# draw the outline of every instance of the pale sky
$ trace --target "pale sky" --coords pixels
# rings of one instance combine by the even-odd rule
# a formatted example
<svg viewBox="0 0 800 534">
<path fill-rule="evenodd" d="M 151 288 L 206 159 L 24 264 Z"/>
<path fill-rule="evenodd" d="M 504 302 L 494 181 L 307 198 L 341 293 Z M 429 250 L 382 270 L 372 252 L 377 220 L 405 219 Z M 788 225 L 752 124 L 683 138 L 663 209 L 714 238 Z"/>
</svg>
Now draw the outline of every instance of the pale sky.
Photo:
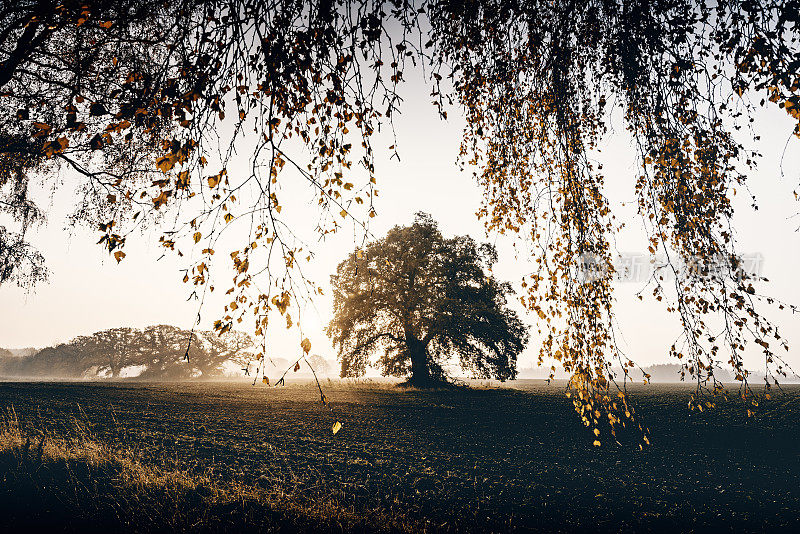
<svg viewBox="0 0 800 534">
<path fill-rule="evenodd" d="M 198 304 L 186 301 L 191 289 L 180 282 L 182 264 L 172 255 L 156 261 L 162 254 L 157 244 L 159 233 L 154 231 L 127 242 L 125 260 L 119 264 L 97 245 L 97 233 L 82 228 L 66 230 L 66 217 L 73 194 L 67 174 L 52 202 L 47 225 L 31 233 L 31 238 L 44 254 L 52 276 L 30 294 L 12 285 L 0 286 L 0 347 L 47 346 L 80 335 L 118 326 L 140 327 L 166 323 L 189 329 L 195 318 Z M 372 220 L 372 233 L 382 237 L 391 226 L 411 223 L 417 210 L 431 213 L 446 235 L 469 234 L 485 242 L 483 223 L 476 218 L 481 192 L 468 171 L 462 173 L 454 163 L 458 154 L 462 121 L 456 108 L 450 109 L 448 122 L 439 120 L 422 83 L 410 83 L 405 87 L 403 114 L 394 118 L 401 161 L 389 160 L 385 147 L 394 142 L 385 132 L 376 139 L 378 150 L 377 174 L 380 195 L 376 200 L 377 217 Z M 758 288 L 788 302 L 800 305 L 800 292 L 795 277 L 800 260 L 800 218 L 792 218 L 800 209 L 792 194 L 800 179 L 800 140 L 791 137 L 792 121 L 782 110 L 771 108 L 758 115 L 755 128 L 763 139 L 755 145 L 764 155 L 758 171 L 748 182 L 761 207 L 757 213 L 750 209 L 747 195 L 738 194 L 735 220 L 741 252 L 762 254 L 764 275 L 770 279 L 770 286 Z M 316 256 L 306 272 L 327 291 L 301 317 L 302 334 L 296 327 L 288 331 L 275 320 L 270 327 L 270 353 L 279 357 L 297 353 L 300 339 L 306 335 L 312 342 L 312 351 L 332 359 L 336 355 L 323 331 L 332 314 L 328 279 L 340 261 L 356 246 L 351 228 L 313 246 Z M 643 284 L 619 283 L 617 312 L 625 352 L 641 365 L 668 362 L 667 350 L 681 330 L 675 318 L 663 312 L 663 303 L 632 298 Z M 604 165 L 612 211 L 630 227 L 616 238 L 619 252 L 646 252 L 634 206 L 634 154 L 621 121 L 617 121 L 599 158 Z M 519 286 L 520 277 L 532 269 L 525 254 L 515 257 L 510 238 L 489 237 L 498 244 L 501 259 L 494 274 Z M 775 309 L 768 313 L 793 345 L 787 360 L 800 369 L 800 317 Z M 300 235 L 312 236 L 315 205 L 301 201 L 291 220 L 298 221 Z M 207 329 L 222 312 L 224 291 L 217 291 L 206 301 L 200 326 Z M 535 336 L 518 363 L 520 368 L 533 364 L 540 345 Z M 756 355 L 748 362 L 757 370 L 764 366 Z M 533 325 L 534 317 L 526 314 L 525 320 Z"/>
</svg>

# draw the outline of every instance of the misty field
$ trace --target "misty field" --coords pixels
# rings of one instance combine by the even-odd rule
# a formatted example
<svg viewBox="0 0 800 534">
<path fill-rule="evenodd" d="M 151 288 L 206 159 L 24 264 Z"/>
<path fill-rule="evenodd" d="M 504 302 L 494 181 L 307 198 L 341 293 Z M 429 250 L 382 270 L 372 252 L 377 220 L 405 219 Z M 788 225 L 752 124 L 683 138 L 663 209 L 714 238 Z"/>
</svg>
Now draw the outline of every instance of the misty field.
<svg viewBox="0 0 800 534">
<path fill-rule="evenodd" d="M 382 383 L 322 383 L 332 408 L 322 406 L 314 383 L 275 388 L 236 383 L 141 384 L 137 383 L 0 383 L 0 407 L 13 407 L 21 424 L 32 435 L 69 435 L 79 421 L 94 440 L 123 451 L 143 466 L 204 480 L 209 487 L 233 485 L 282 498 L 271 509 L 271 521 L 281 524 L 274 507 L 287 505 L 285 517 L 315 510 L 316 517 L 329 516 L 320 524 L 312 517 L 291 524 L 293 529 L 431 531 L 474 530 L 615 531 L 724 529 L 742 531 L 800 528 L 800 386 L 789 386 L 749 420 L 738 401 L 726 401 L 709 413 L 691 413 L 686 409 L 690 388 L 682 385 L 654 385 L 634 388 L 633 402 L 652 435 L 652 446 L 640 452 L 629 435 L 621 437 L 621 446 L 602 434 L 603 447 L 592 447 L 592 434 L 580 425 L 561 384 L 548 385 L 541 381 L 519 381 L 511 388 L 482 388 L 433 391 L 404 390 Z M 36 495 L 26 495 L 27 512 L 13 506 L 15 489 L 4 473 L 2 522 L 28 521 L 20 517 L 36 507 Z M 229 505 L 203 513 L 237 515 L 236 499 Z M 207 516 L 190 527 L 202 530 L 209 527 Z M 42 520 L 57 518 L 52 510 L 42 509 Z M 330 429 L 335 420 L 344 425 L 334 437 Z M 259 515 L 249 503 L 246 517 Z M 237 526 L 256 528 L 249 519 Z M 132 512 L 113 510 L 119 516 Z"/>
</svg>

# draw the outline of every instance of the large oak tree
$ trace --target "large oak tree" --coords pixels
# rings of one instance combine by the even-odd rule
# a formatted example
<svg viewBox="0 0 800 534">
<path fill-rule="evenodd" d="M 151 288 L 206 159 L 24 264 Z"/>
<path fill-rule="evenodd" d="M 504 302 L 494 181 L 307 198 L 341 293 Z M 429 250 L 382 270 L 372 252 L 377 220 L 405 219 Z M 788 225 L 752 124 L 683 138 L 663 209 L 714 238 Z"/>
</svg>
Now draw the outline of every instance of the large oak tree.
<svg viewBox="0 0 800 534">
<path fill-rule="evenodd" d="M 339 351 L 342 377 L 363 375 L 373 355 L 378 354 L 378 364 L 384 375 L 407 377 L 410 385 L 423 387 L 440 383 L 447 378 L 444 365 L 451 358 L 457 357 L 463 370 L 482 378 L 513 379 L 516 375 L 516 358 L 528 342 L 528 333 L 515 312 L 507 307 L 506 296 L 513 291 L 509 284 L 499 282 L 490 274 L 492 265 L 497 261 L 497 252 L 491 244 L 478 244 L 468 236 L 445 238 L 429 215 L 419 212 L 412 226 L 392 228 L 387 235 L 350 254 L 338 267 L 331 279 L 334 293 L 334 318 L 327 329 Z"/>
</svg>

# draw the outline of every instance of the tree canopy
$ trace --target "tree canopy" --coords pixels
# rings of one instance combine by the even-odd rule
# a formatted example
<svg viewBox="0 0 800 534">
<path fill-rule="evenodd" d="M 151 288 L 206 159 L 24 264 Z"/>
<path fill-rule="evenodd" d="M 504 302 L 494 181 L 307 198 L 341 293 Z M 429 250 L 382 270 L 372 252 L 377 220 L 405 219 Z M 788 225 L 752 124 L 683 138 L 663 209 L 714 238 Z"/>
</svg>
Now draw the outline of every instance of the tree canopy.
<svg viewBox="0 0 800 534">
<path fill-rule="evenodd" d="M 281 220 L 280 211 L 292 201 L 280 192 L 287 168 L 307 181 L 321 210 L 314 227 L 323 235 L 337 231 L 347 217 L 367 226 L 377 181 L 371 135 L 398 111 L 407 62 L 425 65 L 435 110 L 445 119 L 452 104 L 467 116 L 461 159 L 485 190 L 481 214 L 489 230 L 514 233 L 532 242 L 536 269 L 524 281 L 523 303 L 540 317 L 541 361 L 555 357 L 572 376 L 573 400 L 587 425 L 615 424 L 631 414 L 611 385 L 636 364 L 617 347 L 614 325 L 612 239 L 618 228 L 604 193 L 605 175 L 591 158 L 617 110 L 635 142 L 639 168 L 630 179 L 652 253 L 667 253 L 672 283 L 656 272 L 649 287 L 683 327 L 683 337 L 669 349 L 697 384 L 694 406 L 710 403 L 699 394 L 718 389 L 712 371 L 717 359 L 726 360 L 755 405 L 742 356 L 749 343 L 763 349 L 768 387 L 787 371 L 780 353 L 789 348 L 758 305 L 772 303 L 742 270 L 731 222 L 733 192 L 744 189 L 759 155 L 743 138 L 756 108 L 776 105 L 800 122 L 799 0 L 658 0 L 649 2 L 548 0 L 322 0 L 318 2 L 239 0 L 136 2 L 129 0 L 21 0 L 0 5 L 0 210 L 10 214 L 17 228 L 0 227 L 0 280 L 31 284 L 47 275 L 42 255 L 28 244 L 25 232 L 44 215 L 27 194 L 33 175 L 55 188 L 61 169 L 73 169 L 79 195 L 74 220 L 98 229 L 101 243 L 121 262 L 125 241 L 139 225 L 163 222 L 162 246 L 179 254 L 196 244 L 183 276 L 200 300 L 211 285 L 212 258 L 219 235 L 234 223 L 249 228 L 241 246 L 229 253 L 235 273 L 229 303 L 215 327 L 224 333 L 248 315 L 256 335 L 262 335 L 270 315 L 287 314 L 300 293 L 320 290 L 303 280 L 300 262 L 308 253 Z M 228 167 L 246 138 L 250 173 L 232 177 Z M 580 278 L 581 260 L 589 254 L 603 267 L 602 276 L 587 281 Z M 677 265 L 719 261 L 724 267 L 713 277 Z M 616 378 L 611 367 L 617 361 L 627 371 Z"/>
<path fill-rule="evenodd" d="M 0 376 L 22 377 L 95 378 L 99 377 L 118 378 L 123 375 L 124 371 L 134 369 L 140 379 L 165 380 L 196 378 L 221 378 L 231 365 L 247 365 L 252 357 L 252 339 L 244 333 L 233 331 L 221 336 L 209 331 L 187 331 L 168 325 L 155 325 L 143 329 L 125 328 L 114 328 L 75 338 L 68 342 L 38 350 L 30 350 L 17 357 L 0 349 Z M 189 356 L 188 361 L 183 357 L 187 352 L 187 343 Z"/>
<path fill-rule="evenodd" d="M 498 282 L 491 274 L 491 267 L 497 260 L 496 250 L 489 244 L 478 245 L 469 236 L 443 237 L 436 222 L 427 214 L 418 213 L 413 226 L 392 228 L 385 237 L 351 253 L 338 267 L 331 279 L 334 299 L 334 317 L 327 329 L 339 351 L 342 377 L 363 375 L 374 353 L 379 353 L 378 364 L 384 375 L 407 377 L 409 385 L 426 386 L 443 382 L 448 377 L 444 366 L 450 358 L 458 357 L 462 369 L 479 378 L 513 379 L 516 375 L 516 358 L 528 342 L 527 330 L 514 311 L 507 307 L 506 296 L 512 292 L 510 284 Z"/>
</svg>

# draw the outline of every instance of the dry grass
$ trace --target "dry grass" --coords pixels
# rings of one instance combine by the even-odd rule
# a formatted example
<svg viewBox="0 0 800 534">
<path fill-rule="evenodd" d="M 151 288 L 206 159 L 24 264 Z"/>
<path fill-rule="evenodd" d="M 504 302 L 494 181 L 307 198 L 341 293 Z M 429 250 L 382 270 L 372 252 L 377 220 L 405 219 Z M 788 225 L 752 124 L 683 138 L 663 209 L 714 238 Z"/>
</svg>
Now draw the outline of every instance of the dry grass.
<svg viewBox="0 0 800 534">
<path fill-rule="evenodd" d="M 181 470 L 167 470 L 139 461 L 130 450 L 113 448 L 97 440 L 84 422 L 76 419 L 69 432 L 58 434 L 24 426 L 12 408 L 0 421 L 0 524 L 19 529 L 40 529 L 52 526 L 73 531 L 106 531 L 110 529 L 138 532 L 165 531 L 219 532 L 233 530 L 281 532 L 314 531 L 374 531 L 413 532 L 421 529 L 401 516 L 388 517 L 380 510 L 367 511 L 352 509 L 326 497 L 324 490 L 309 494 L 288 494 L 284 490 L 226 482 L 222 483 Z"/>
</svg>

